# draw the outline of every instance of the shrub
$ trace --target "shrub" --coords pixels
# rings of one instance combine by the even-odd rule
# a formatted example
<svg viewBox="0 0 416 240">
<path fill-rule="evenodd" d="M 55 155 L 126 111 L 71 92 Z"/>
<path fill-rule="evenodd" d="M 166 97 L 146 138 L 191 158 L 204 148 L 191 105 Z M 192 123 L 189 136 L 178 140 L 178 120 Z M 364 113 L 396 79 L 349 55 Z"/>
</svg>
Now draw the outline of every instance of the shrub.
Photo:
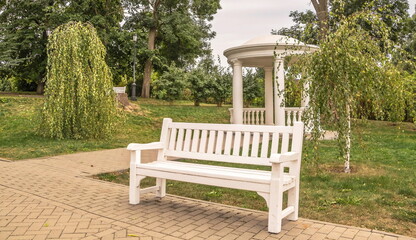
<svg viewBox="0 0 416 240">
<path fill-rule="evenodd" d="M 156 98 L 172 102 L 181 98 L 186 84 L 186 76 L 185 72 L 181 69 L 173 65 L 169 66 L 167 71 L 160 75 L 160 77 L 154 80 L 153 84 L 153 90 L 152 92 Z"/>
</svg>

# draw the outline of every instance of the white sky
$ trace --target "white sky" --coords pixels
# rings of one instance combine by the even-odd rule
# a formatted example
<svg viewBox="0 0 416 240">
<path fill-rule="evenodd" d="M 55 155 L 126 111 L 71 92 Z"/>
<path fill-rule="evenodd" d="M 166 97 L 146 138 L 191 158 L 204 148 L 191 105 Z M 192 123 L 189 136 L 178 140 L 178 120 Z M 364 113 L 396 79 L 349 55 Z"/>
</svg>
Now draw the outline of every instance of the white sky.
<svg viewBox="0 0 416 240">
<path fill-rule="evenodd" d="M 227 65 L 226 59 L 223 55 L 224 50 L 231 47 L 237 46 L 255 37 L 270 34 L 272 29 L 279 29 L 283 27 L 289 27 L 294 24 L 289 16 L 290 11 L 298 10 L 303 11 L 307 9 L 314 10 L 309 0 L 221 0 L 222 9 L 215 15 L 212 23 L 213 29 L 217 34 L 215 38 L 211 42 L 214 56 L 220 55 L 223 67 Z M 416 0 L 409 0 L 410 7 L 409 12 L 411 14 L 415 13 L 415 8 Z"/>
</svg>

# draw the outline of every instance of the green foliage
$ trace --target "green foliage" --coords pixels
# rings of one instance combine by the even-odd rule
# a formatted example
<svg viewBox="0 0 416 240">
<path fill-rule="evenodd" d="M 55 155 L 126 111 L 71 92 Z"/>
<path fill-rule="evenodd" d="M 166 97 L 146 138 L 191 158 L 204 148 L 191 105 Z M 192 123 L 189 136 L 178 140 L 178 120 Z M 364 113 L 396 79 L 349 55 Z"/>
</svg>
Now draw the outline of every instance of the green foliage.
<svg viewBox="0 0 416 240">
<path fill-rule="evenodd" d="M 311 98 L 308 118 L 315 127 L 313 132 L 314 139 L 319 139 L 321 132 L 318 128 L 320 120 L 317 116 L 321 117 L 325 124 L 338 132 L 338 140 L 341 157 L 345 159 L 346 171 L 349 171 L 349 165 L 351 141 L 351 117 L 365 118 L 371 115 L 378 119 L 402 120 L 404 115 L 404 83 L 402 77 L 386 51 L 391 49 L 388 29 L 380 19 L 380 15 L 363 12 L 351 16 L 342 20 L 337 30 L 329 35 L 320 45 L 320 49 L 304 59 L 308 62 L 300 62 L 304 79 L 310 81 L 308 93 Z M 364 22 L 372 25 L 372 29 L 377 31 L 371 33 L 378 35 L 378 39 L 373 37 L 360 26 Z"/>
<path fill-rule="evenodd" d="M 409 5 L 407 0 L 355 0 L 353 1 L 331 0 L 331 20 L 333 28 L 345 17 L 351 16 L 358 12 L 369 11 L 376 13 L 385 26 L 390 31 L 389 40 L 400 44 L 404 37 L 406 25 L 406 21 L 409 17 L 408 11 Z M 371 34 L 378 31 L 372 32 L 374 25 L 370 24 L 365 21 L 357 22 L 357 23 Z"/>
<path fill-rule="evenodd" d="M 328 28 L 330 32 L 335 32 L 343 18 L 351 16 L 358 12 L 365 11 L 370 11 L 378 14 L 381 20 L 390 31 L 389 39 L 393 41 L 397 44 L 401 44 L 407 32 L 407 21 L 409 17 L 408 11 L 409 5 L 407 0 L 354 0 L 350 1 L 338 0 L 329 0 L 330 7 Z M 282 28 L 278 30 L 272 30 L 272 34 L 279 34 L 284 35 L 298 39 L 303 42 L 311 44 L 316 44 L 319 42 L 318 37 L 319 28 L 316 13 L 310 10 L 303 12 L 291 11 L 289 15 L 295 24 L 289 28 Z M 371 33 L 373 31 L 372 24 L 369 24 L 364 21 L 358 23 L 361 27 Z"/>
<path fill-rule="evenodd" d="M 209 87 L 211 90 L 210 97 L 214 100 L 218 107 L 221 107 L 223 103 L 224 103 L 231 97 L 232 81 L 232 76 L 231 72 L 227 69 L 218 65 L 215 69 L 215 70 L 212 74 L 214 78 Z"/>
<path fill-rule="evenodd" d="M 289 16 L 295 24 L 295 25 L 288 28 L 282 28 L 278 30 L 272 30 L 272 34 L 277 34 L 291 37 L 299 40 L 305 43 L 312 44 L 318 44 L 318 33 L 317 18 L 315 13 L 310 10 L 304 11 L 306 12 L 292 11 L 290 12 Z"/>
<path fill-rule="evenodd" d="M 292 70 L 291 66 L 290 68 L 285 69 L 286 73 L 285 78 L 285 93 L 284 91 L 285 98 L 284 100 L 285 106 L 290 107 L 301 107 L 302 93 L 303 88 L 302 84 L 303 82 L 299 80 L 299 74 L 297 71 L 296 67 Z"/>
<path fill-rule="evenodd" d="M 212 81 L 214 81 L 213 77 L 208 75 L 208 73 L 204 71 L 200 68 L 195 68 L 197 69 L 194 69 L 189 73 L 187 78 L 188 82 L 188 88 L 190 91 L 191 98 L 194 102 L 194 106 L 200 106 L 200 103 L 206 100 L 209 96 L 211 92 L 210 86 Z"/>
<path fill-rule="evenodd" d="M 117 111 L 114 93 L 112 89 L 112 78 L 110 70 L 105 61 L 106 50 L 99 38 L 95 29 L 91 24 L 84 24 L 77 22 L 70 22 L 55 29 L 49 39 L 48 46 L 47 86 L 45 94 L 46 100 L 42 110 L 42 119 L 39 133 L 44 136 L 61 139 L 66 138 L 80 139 L 85 138 L 104 138 L 110 136 L 114 130 Z"/>
<path fill-rule="evenodd" d="M 29 86 L 21 85 L 26 88 L 18 90 L 32 90 L 45 81 L 47 60 L 47 54 L 46 47 L 48 39 L 48 32 L 53 29 L 62 24 L 72 21 L 90 22 L 95 26 L 110 55 L 107 60 L 114 69 L 118 69 L 126 54 L 120 54 L 124 51 L 118 51 L 120 46 L 124 46 L 119 42 L 119 25 L 123 16 L 123 11 L 120 0 L 110 0 L 106 1 L 98 0 L 68 0 L 62 1 L 40 0 L 35 1 L 18 0 L 6 1 L 0 5 L 0 70 L 7 71 L 9 75 L 14 76 L 27 82 Z"/>
<path fill-rule="evenodd" d="M 412 17 L 407 19 L 406 26 L 406 33 L 405 40 L 402 45 L 403 45 L 403 50 L 408 54 L 402 55 L 398 55 L 400 56 L 396 57 L 402 60 L 405 59 L 408 61 L 404 63 L 403 69 L 411 73 L 416 72 L 416 68 L 415 64 L 416 60 L 416 12 Z"/>
<path fill-rule="evenodd" d="M 16 78 L 15 77 L 3 76 L 4 77 L 0 77 L 0 91 L 17 91 L 18 89 L 17 90 L 15 82 Z"/>
<path fill-rule="evenodd" d="M 144 67 L 144 73 L 142 87 L 142 97 L 149 97 L 151 73 L 154 67 L 156 71 L 163 71 L 164 66 L 174 64 L 179 67 L 189 67 L 195 65 L 196 59 L 210 52 L 208 40 L 213 38 L 215 34 L 211 29 L 210 21 L 212 21 L 214 15 L 220 7 L 219 0 L 194 1 L 186 0 L 164 1 L 158 0 L 154 1 L 142 0 L 127 0 L 125 5 L 129 14 L 123 27 L 127 30 L 147 33 L 139 35 L 140 41 L 144 43 L 146 47 L 146 51 L 140 51 L 139 59 Z"/>
<path fill-rule="evenodd" d="M 194 102 L 194 106 L 199 106 L 199 103 L 203 101 L 208 102 L 215 102 L 219 107 L 230 97 L 231 93 L 231 73 L 225 68 L 221 66 L 220 60 L 216 63 L 211 55 L 206 55 L 199 63 L 197 67 L 191 71 L 188 75 L 188 88 L 190 91 L 191 98 Z"/>
<path fill-rule="evenodd" d="M 259 69 L 255 69 L 255 70 L 248 68 L 246 72 L 243 77 L 243 93 L 244 103 L 245 107 L 249 107 L 256 100 L 258 105 L 262 105 L 262 102 L 258 102 L 264 95 L 264 74 L 263 70 Z"/>
<path fill-rule="evenodd" d="M 125 73 L 123 76 L 122 74 L 119 78 L 119 81 L 114 85 L 117 87 L 124 87 L 133 82 L 132 78 L 129 78 Z"/>
<path fill-rule="evenodd" d="M 406 106 L 405 119 L 408 121 L 413 121 L 416 125 L 416 72 L 415 72 L 411 75 L 407 76 L 407 78 L 405 78 L 405 87 L 404 85 L 405 93 L 405 98 Z"/>
<path fill-rule="evenodd" d="M 153 93 L 156 98 L 164 100 L 171 102 L 175 100 L 181 99 L 184 90 L 186 85 L 186 73 L 181 69 L 177 67 L 173 64 L 173 65 L 169 66 L 167 71 L 160 75 L 160 77 L 153 82 Z"/>
</svg>

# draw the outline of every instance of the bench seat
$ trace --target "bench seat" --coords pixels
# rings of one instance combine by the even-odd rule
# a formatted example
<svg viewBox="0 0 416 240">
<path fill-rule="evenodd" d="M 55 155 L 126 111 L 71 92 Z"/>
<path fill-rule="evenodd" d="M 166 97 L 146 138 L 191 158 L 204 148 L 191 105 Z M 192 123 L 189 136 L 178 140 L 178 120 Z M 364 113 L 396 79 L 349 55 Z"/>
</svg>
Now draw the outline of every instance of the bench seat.
<svg viewBox="0 0 416 240">
<path fill-rule="evenodd" d="M 220 166 L 201 164 L 190 163 L 174 161 L 157 161 L 150 163 L 137 165 L 137 172 L 146 176 L 154 177 L 158 178 L 163 177 L 174 180 L 190 182 L 208 185 L 224 187 L 229 187 L 229 183 L 226 181 L 234 181 L 238 183 L 234 188 L 237 189 L 264 192 L 269 192 L 271 173 L 270 171 L 259 170 L 253 169 L 237 168 Z M 283 186 L 285 190 L 293 187 L 295 176 L 291 176 L 287 174 L 284 174 L 283 179 Z M 199 177 L 203 177 L 203 181 L 198 181 Z M 205 180 L 208 178 L 212 179 L 209 181 Z M 254 187 L 249 183 L 252 183 L 256 186 Z"/>
</svg>

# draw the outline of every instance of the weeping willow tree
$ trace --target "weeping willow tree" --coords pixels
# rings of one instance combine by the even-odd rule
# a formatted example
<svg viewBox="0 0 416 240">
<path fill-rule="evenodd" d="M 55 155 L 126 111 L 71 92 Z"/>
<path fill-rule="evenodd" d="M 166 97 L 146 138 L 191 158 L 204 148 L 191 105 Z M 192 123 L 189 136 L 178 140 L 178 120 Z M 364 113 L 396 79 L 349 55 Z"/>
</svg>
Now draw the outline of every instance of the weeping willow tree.
<svg viewBox="0 0 416 240">
<path fill-rule="evenodd" d="M 310 97 L 310 107 L 306 115 L 313 129 L 312 136 L 317 145 L 322 133 L 320 126 L 320 121 L 324 122 L 326 126 L 338 132 L 338 143 L 340 151 L 340 158 L 344 159 L 344 172 L 350 172 L 351 147 L 351 124 L 353 118 L 365 119 L 370 116 L 375 119 L 386 120 L 401 120 L 404 115 L 404 83 L 399 71 L 393 63 L 389 53 L 394 50 L 389 41 L 389 33 L 383 22 L 381 17 L 374 13 L 362 12 L 342 19 L 336 31 L 328 34 L 326 38 L 321 42 L 319 50 L 305 57 L 303 62 L 298 63 L 304 80 L 309 82 L 306 90 Z M 371 34 L 359 26 L 364 22 L 373 26 Z"/>
<path fill-rule="evenodd" d="M 89 23 L 70 22 L 55 29 L 49 38 L 47 48 L 48 53 L 47 74 L 47 85 L 45 91 L 46 100 L 41 113 L 41 125 L 39 131 L 41 135 L 58 139 L 67 138 L 79 139 L 84 138 L 101 138 L 108 137 L 114 129 L 117 111 L 115 97 L 112 88 L 112 78 L 110 70 L 105 61 L 106 51 L 104 46 L 100 40 L 94 27 Z"/>
</svg>

